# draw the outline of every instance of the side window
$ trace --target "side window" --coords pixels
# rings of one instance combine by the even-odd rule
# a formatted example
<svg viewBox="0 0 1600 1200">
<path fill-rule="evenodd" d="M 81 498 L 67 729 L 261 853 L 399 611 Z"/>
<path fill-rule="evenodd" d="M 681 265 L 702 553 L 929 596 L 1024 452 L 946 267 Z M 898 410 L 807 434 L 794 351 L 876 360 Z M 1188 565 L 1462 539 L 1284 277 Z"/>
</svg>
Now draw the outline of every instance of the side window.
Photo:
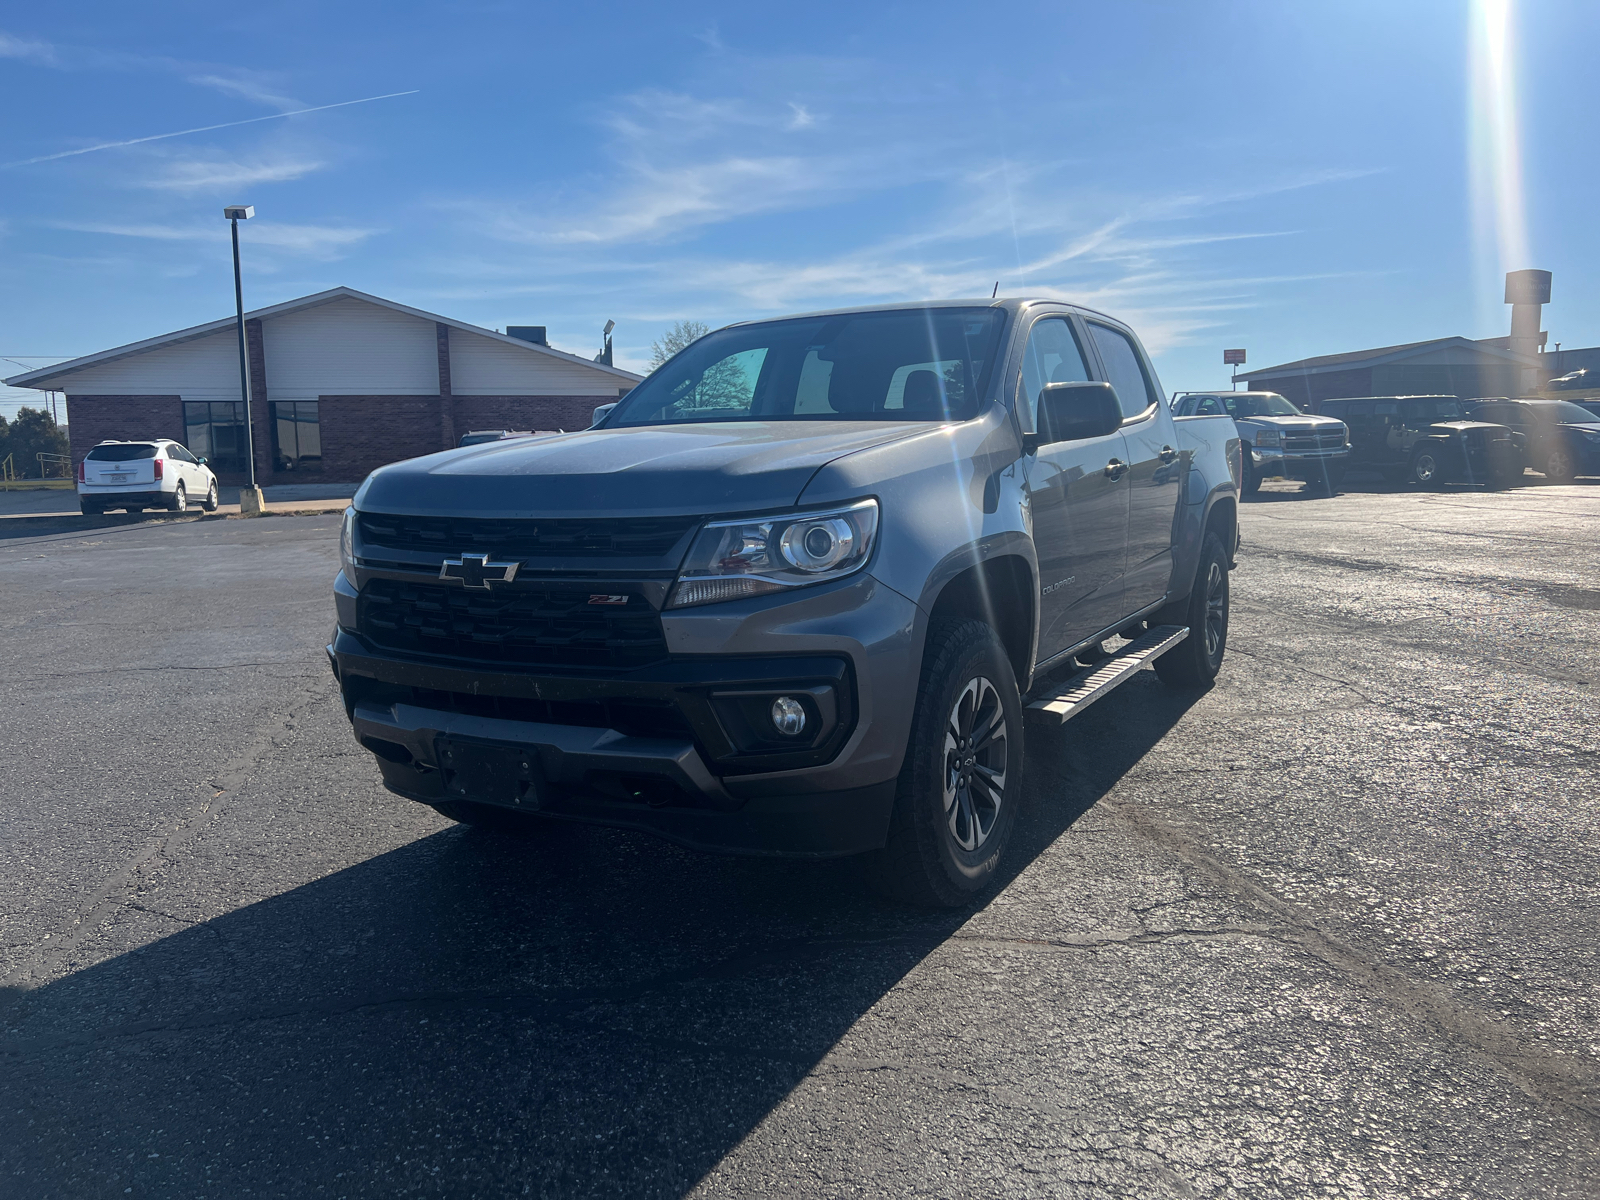
<svg viewBox="0 0 1600 1200">
<path fill-rule="evenodd" d="M 1050 317 L 1038 320 L 1032 327 L 1024 353 L 1020 386 L 1022 394 L 1018 398 L 1018 411 L 1029 414 L 1029 428 L 1037 430 L 1037 405 L 1039 393 L 1047 383 L 1068 382 L 1087 382 L 1090 378 L 1084 358 L 1069 322 L 1063 318 Z"/>
<path fill-rule="evenodd" d="M 168 447 L 170 456 L 185 463 L 194 464 L 197 460 L 183 447 L 177 444 L 173 444 Z"/>
<path fill-rule="evenodd" d="M 1370 401 L 1352 401 L 1344 410 L 1343 414 L 1334 415 L 1343 415 L 1346 419 L 1367 418 L 1372 416 L 1374 411 L 1374 403 Z"/>
<path fill-rule="evenodd" d="M 1091 336 L 1104 364 L 1108 380 L 1116 389 L 1125 418 L 1136 416 L 1159 399 L 1141 358 L 1128 338 L 1119 331 L 1097 324 L 1089 323 Z"/>
<path fill-rule="evenodd" d="M 1221 402 L 1215 396 L 1208 396 L 1201 399 L 1193 415 L 1206 416 L 1216 416 L 1227 415 Z"/>
<path fill-rule="evenodd" d="M 1399 407 L 1397 401 L 1375 401 L 1373 411 L 1376 416 L 1391 418 L 1397 415 Z"/>
</svg>

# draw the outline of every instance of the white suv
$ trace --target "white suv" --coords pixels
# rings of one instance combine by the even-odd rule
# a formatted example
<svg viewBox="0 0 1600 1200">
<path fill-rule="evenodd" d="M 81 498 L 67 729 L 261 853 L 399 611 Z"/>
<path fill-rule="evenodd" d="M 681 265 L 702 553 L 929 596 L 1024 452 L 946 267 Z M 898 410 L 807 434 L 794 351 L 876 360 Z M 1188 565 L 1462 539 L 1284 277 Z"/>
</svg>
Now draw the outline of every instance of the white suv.
<svg viewBox="0 0 1600 1200">
<path fill-rule="evenodd" d="M 218 483 L 205 458 L 197 458 L 179 443 L 168 439 L 154 439 L 146 441 L 105 441 L 91 449 L 79 465 L 77 489 L 81 511 L 88 516 L 119 507 L 132 514 L 148 508 L 185 512 L 192 503 L 198 503 L 208 512 L 218 508 Z"/>
</svg>

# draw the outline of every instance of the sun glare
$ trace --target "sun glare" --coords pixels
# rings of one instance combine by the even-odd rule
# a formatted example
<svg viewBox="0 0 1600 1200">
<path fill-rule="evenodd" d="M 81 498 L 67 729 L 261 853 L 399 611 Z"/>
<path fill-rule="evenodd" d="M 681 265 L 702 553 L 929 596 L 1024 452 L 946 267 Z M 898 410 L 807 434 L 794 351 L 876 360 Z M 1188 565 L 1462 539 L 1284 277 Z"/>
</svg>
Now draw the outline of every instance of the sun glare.
<svg viewBox="0 0 1600 1200">
<path fill-rule="evenodd" d="M 1488 297 L 1498 318 L 1498 279 L 1506 272 L 1531 266 L 1524 198 L 1522 155 L 1517 112 L 1513 0 L 1474 0 L 1472 8 L 1469 120 L 1471 185 L 1480 297 Z"/>
</svg>

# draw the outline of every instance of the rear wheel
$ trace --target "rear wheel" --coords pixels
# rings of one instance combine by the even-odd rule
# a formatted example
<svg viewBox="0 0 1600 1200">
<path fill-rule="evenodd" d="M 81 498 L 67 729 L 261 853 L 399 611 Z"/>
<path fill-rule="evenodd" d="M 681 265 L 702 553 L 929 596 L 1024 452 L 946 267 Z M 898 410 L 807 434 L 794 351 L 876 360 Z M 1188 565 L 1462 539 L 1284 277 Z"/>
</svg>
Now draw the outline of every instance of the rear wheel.
<svg viewBox="0 0 1600 1200">
<path fill-rule="evenodd" d="M 1565 447 L 1557 447 L 1549 452 L 1545 462 L 1543 473 L 1554 482 L 1568 483 L 1572 481 L 1576 474 L 1575 460 L 1570 450 Z"/>
<path fill-rule="evenodd" d="M 80 499 L 80 510 L 83 515 L 101 515 L 105 512 L 105 508 L 101 504 L 82 499 Z"/>
<path fill-rule="evenodd" d="M 210 483 L 206 498 L 203 503 L 203 507 L 206 512 L 215 512 L 219 505 L 218 487 L 214 478 Z"/>
<path fill-rule="evenodd" d="M 1015 825 L 1023 759 L 1021 699 L 1009 660 L 993 629 L 975 620 L 942 622 L 930 630 L 906 755 L 898 784 L 888 843 L 871 857 L 877 886 L 897 899 L 928 906 L 961 907 L 990 885 Z"/>
<path fill-rule="evenodd" d="M 1225 653 L 1229 620 L 1229 575 L 1227 555 L 1221 539 L 1214 533 L 1208 533 L 1202 545 L 1201 558 L 1183 616 L 1190 634 L 1182 643 L 1155 661 L 1154 669 L 1165 684 L 1177 687 L 1209 686 L 1218 673 Z"/>
<path fill-rule="evenodd" d="M 1430 447 L 1425 446 L 1420 448 L 1413 454 L 1410 464 L 1409 477 L 1412 482 L 1422 487 L 1435 488 L 1442 486 L 1443 480 L 1442 465 L 1436 452 Z"/>
<path fill-rule="evenodd" d="M 188 507 L 186 486 L 179 482 L 169 503 L 169 510 L 175 512 L 186 512 Z"/>
</svg>

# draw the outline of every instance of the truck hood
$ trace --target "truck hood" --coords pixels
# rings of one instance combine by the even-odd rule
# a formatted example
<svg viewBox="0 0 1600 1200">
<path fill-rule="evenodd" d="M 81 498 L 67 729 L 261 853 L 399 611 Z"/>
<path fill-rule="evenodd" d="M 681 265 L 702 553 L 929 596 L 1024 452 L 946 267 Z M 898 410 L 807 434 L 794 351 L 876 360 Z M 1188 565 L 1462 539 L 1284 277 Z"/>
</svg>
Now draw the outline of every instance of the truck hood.
<svg viewBox="0 0 1600 1200">
<path fill-rule="evenodd" d="M 510 440 L 451 450 L 386 466 L 372 472 L 353 500 L 358 510 L 401 514 L 501 517 L 716 514 L 792 507 L 815 471 L 836 457 L 904 438 L 931 427 L 921 422 L 788 421 L 711 423 L 590 430 L 546 438 Z"/>
<path fill-rule="evenodd" d="M 1344 423 L 1334 418 L 1307 414 L 1292 416 L 1257 416 L 1241 417 L 1236 419 L 1236 424 L 1250 424 L 1278 430 L 1285 434 L 1310 433 L 1317 430 L 1329 430 Z"/>
</svg>

